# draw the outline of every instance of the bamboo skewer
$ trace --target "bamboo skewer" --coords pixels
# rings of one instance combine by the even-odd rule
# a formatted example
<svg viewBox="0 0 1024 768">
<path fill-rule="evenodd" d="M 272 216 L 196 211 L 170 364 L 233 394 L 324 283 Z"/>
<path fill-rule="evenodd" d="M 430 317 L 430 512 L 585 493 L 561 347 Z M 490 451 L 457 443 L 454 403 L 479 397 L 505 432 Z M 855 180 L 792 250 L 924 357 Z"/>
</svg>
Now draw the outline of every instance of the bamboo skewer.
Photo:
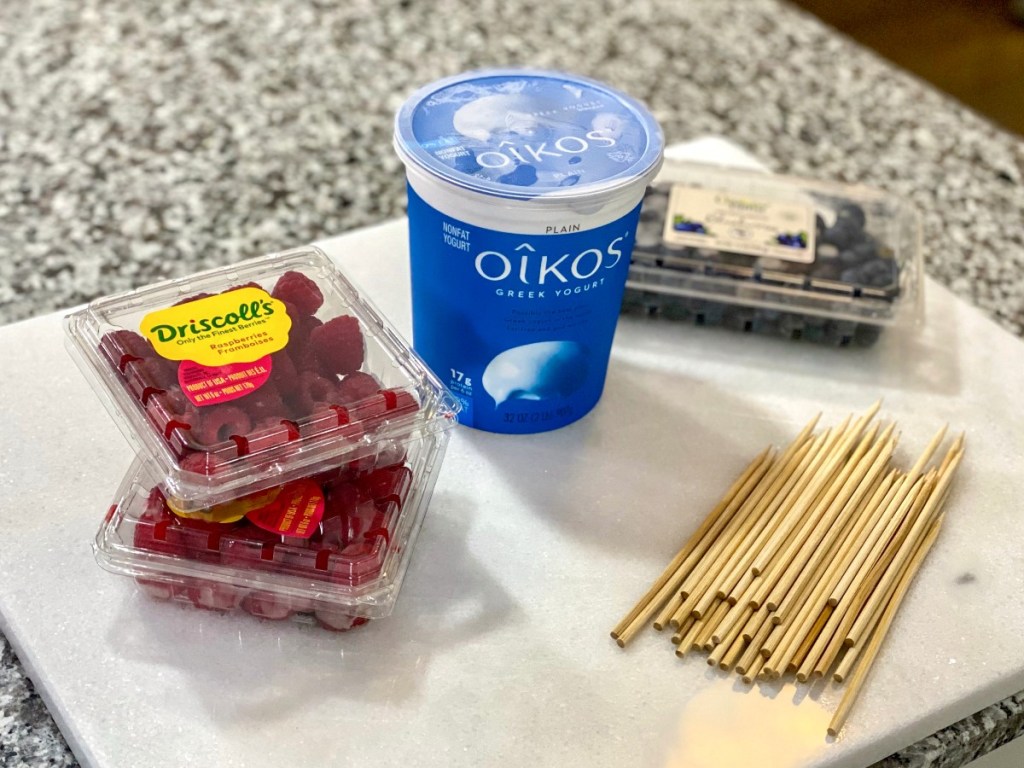
<svg viewBox="0 0 1024 768">
<path fill-rule="evenodd" d="M 719 520 L 733 499 L 770 451 L 770 446 L 756 457 L 741 474 L 697 530 L 684 545 L 648 591 L 620 623 L 612 630 L 611 635 L 622 648 L 635 635 L 638 630 L 661 605 L 656 600 L 671 582 L 707 535 L 715 528 Z M 637 628 L 629 632 L 631 625 Z M 657 606 L 651 611 L 651 605 Z M 817 422 L 817 416 L 812 422 Z"/>
<path fill-rule="evenodd" d="M 849 682 L 838 707 L 828 727 L 828 734 L 834 738 L 842 728 L 857 697 L 887 632 L 891 625 L 894 616 L 908 589 L 914 574 L 933 543 L 938 533 L 941 521 L 936 521 L 921 547 L 916 565 L 911 564 L 903 575 L 896 590 L 884 611 L 865 651 L 862 659 Z"/>
<path fill-rule="evenodd" d="M 851 461 L 851 470 L 845 476 L 842 486 L 817 521 L 806 534 L 802 533 L 794 541 L 794 545 L 804 538 L 791 560 L 791 564 L 769 594 L 766 604 L 770 610 L 776 610 L 796 579 L 808 572 L 807 563 L 816 559 L 814 554 L 816 550 L 824 552 L 829 548 L 841 529 L 836 523 L 853 498 L 853 508 L 858 503 L 857 488 L 869 473 L 873 480 L 874 475 L 882 471 L 891 456 L 894 444 L 887 439 L 892 430 L 892 424 L 875 447 L 865 453 L 855 464 Z"/>
<path fill-rule="evenodd" d="M 845 536 L 853 537 L 856 521 L 855 515 L 861 508 L 861 502 L 883 473 L 885 464 L 891 458 L 894 447 L 892 439 L 882 444 L 881 437 L 879 446 L 865 457 L 862 463 L 848 479 L 842 491 L 833 503 L 843 501 L 836 513 L 827 515 L 823 524 L 805 543 L 785 578 L 779 582 L 769 597 L 767 605 L 782 614 L 788 613 L 790 604 L 794 601 L 792 586 L 794 581 L 801 578 L 808 578 L 817 573 L 823 564 L 835 563 L 837 557 L 842 559 L 841 545 Z M 831 573 L 828 579 L 832 583 Z"/>
<path fill-rule="evenodd" d="M 638 602 L 611 632 L 618 645 L 626 646 L 646 624 L 675 628 L 670 640 L 681 658 L 694 648 L 706 652 L 706 663 L 723 671 L 735 670 L 745 683 L 776 680 L 792 672 L 801 684 L 826 674 L 850 684 L 828 732 L 835 734 L 842 726 L 895 611 L 936 538 L 953 477 L 963 459 L 964 434 L 954 440 L 941 459 L 934 458 L 947 435 L 948 424 L 939 429 L 905 475 L 891 466 L 898 438 L 894 422 L 884 426 L 875 421 L 880 402 L 858 417 L 849 416 L 838 426 L 815 433 L 819 413 L 780 452 L 770 447 L 751 461 Z"/>
</svg>

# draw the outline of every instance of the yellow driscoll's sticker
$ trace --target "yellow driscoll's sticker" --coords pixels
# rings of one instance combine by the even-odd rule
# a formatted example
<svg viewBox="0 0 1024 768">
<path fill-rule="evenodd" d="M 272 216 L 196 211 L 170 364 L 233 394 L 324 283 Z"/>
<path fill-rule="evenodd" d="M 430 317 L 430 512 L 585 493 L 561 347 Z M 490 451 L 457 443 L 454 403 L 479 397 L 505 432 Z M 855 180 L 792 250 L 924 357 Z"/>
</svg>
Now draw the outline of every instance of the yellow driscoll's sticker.
<svg viewBox="0 0 1024 768">
<path fill-rule="evenodd" d="M 262 289 L 247 287 L 171 307 L 147 314 L 140 324 L 140 333 L 150 340 L 158 355 L 173 361 L 189 360 L 210 367 L 252 362 L 286 347 L 292 322 L 282 302 L 273 298 Z"/>
<path fill-rule="evenodd" d="M 251 512 L 267 507 L 275 502 L 281 491 L 281 486 L 272 489 L 218 505 L 203 511 L 195 512 L 186 512 L 177 508 L 169 497 L 166 502 L 169 509 L 175 514 L 183 518 L 215 523 L 231 523 L 239 520 Z"/>
</svg>

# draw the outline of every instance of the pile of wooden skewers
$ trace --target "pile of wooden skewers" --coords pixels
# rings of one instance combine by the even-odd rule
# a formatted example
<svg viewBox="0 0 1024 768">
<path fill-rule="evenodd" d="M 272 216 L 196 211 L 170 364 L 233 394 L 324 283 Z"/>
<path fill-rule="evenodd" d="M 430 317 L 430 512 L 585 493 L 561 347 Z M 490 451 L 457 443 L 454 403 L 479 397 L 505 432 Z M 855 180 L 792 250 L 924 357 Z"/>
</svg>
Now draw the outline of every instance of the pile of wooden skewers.
<svg viewBox="0 0 1024 768">
<path fill-rule="evenodd" d="M 945 426 L 934 438 L 908 473 L 890 467 L 897 440 L 893 423 L 884 428 L 874 421 L 880 402 L 859 418 L 814 435 L 819 413 L 781 453 L 769 448 L 752 461 L 646 594 L 610 634 L 623 648 L 651 619 L 656 630 L 671 628 L 677 656 L 696 649 L 709 652 L 708 664 L 739 673 L 745 683 L 776 679 L 793 672 L 800 683 L 828 675 L 848 684 L 828 731 L 833 737 L 840 731 L 907 589 L 939 531 L 950 484 L 964 452 L 963 434 L 953 443 L 936 467 L 927 466 L 946 435 Z"/>
</svg>

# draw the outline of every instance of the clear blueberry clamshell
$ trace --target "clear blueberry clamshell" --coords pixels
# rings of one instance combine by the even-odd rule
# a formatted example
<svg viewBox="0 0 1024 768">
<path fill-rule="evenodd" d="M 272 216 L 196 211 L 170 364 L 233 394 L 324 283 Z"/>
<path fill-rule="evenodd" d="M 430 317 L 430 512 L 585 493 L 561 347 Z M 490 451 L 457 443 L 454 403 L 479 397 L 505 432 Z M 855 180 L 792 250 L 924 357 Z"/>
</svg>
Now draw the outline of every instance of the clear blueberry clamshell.
<svg viewBox="0 0 1024 768">
<path fill-rule="evenodd" d="M 921 322 L 923 299 L 920 218 L 909 202 L 876 189 L 668 159 L 644 197 L 623 307 L 625 313 L 659 316 L 686 322 L 842 346 L 870 346 L 886 327 Z"/>
<path fill-rule="evenodd" d="M 187 513 L 204 509 L 350 462 L 372 462 L 403 450 L 407 445 L 449 430 L 456 422 L 458 403 L 419 358 L 323 252 L 313 247 L 303 247 L 100 299 L 66 318 L 65 329 L 70 352 L 176 511 Z"/>
</svg>

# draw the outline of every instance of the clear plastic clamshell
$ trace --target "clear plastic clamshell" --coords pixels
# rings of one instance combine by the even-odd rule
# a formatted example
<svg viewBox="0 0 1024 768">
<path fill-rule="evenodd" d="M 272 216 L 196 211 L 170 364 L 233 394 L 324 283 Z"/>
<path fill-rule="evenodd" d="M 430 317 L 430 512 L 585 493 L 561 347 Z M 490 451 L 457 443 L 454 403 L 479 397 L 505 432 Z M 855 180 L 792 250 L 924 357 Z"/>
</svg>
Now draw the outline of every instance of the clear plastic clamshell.
<svg viewBox="0 0 1024 768">
<path fill-rule="evenodd" d="M 264 619 L 314 621 L 332 630 L 345 630 L 392 612 L 432 492 L 450 432 L 434 431 L 388 455 L 340 461 L 309 476 L 185 517 L 172 511 L 158 481 L 140 460 L 131 467 L 93 543 L 97 560 L 106 570 L 133 577 L 141 589 L 153 598 L 218 611 L 240 610 Z M 305 504 L 319 507 L 311 528 L 299 536 L 283 535 L 253 523 L 253 514 L 275 501 L 285 505 L 294 497 Z"/>
<path fill-rule="evenodd" d="M 66 318 L 65 326 L 72 354 L 177 514 L 195 512 L 355 461 L 375 463 L 454 426 L 458 404 L 425 365 L 320 250 L 304 247 L 97 300 Z"/>
<path fill-rule="evenodd" d="M 905 200 L 875 189 L 667 159 L 657 179 L 646 189 L 623 308 L 627 312 L 657 315 L 701 325 L 719 325 L 743 331 L 816 341 L 841 346 L 866 346 L 875 342 L 884 327 L 920 321 L 923 297 L 920 221 L 916 212 Z"/>
</svg>

